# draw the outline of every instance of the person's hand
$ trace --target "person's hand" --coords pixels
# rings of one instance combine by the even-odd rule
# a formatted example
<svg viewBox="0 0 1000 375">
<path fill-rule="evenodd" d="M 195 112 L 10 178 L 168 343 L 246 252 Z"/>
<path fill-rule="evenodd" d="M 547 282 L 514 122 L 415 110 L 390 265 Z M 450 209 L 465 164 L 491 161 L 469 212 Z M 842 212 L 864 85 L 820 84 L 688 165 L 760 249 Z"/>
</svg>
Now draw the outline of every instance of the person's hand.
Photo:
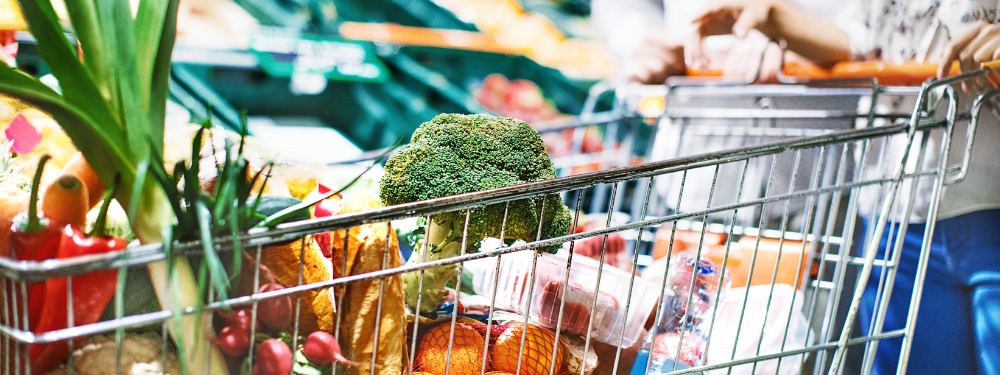
<svg viewBox="0 0 1000 375">
<path fill-rule="evenodd" d="M 782 51 L 778 45 L 765 40 L 752 40 L 746 39 L 737 42 L 727 53 L 724 61 L 723 74 L 727 77 L 739 77 L 747 80 L 757 78 L 754 82 L 763 84 L 778 83 L 778 74 L 782 67 Z M 758 67 L 761 71 L 758 77 Z"/>
<path fill-rule="evenodd" d="M 695 31 L 686 43 L 693 61 L 706 61 L 702 47 L 704 38 L 715 35 L 723 35 L 732 34 L 741 39 L 746 37 L 751 29 L 758 29 L 767 36 L 773 38 L 772 10 L 776 4 L 771 0 L 726 0 L 713 3 L 699 16 L 692 21 L 695 26 Z"/>
<path fill-rule="evenodd" d="M 669 76 L 683 75 L 687 72 L 684 57 L 684 45 L 673 38 L 671 38 L 665 31 L 649 31 L 632 54 L 624 69 L 625 79 L 645 84 L 663 84 Z"/>
<path fill-rule="evenodd" d="M 983 21 L 979 21 L 953 39 L 946 48 L 939 65 L 938 78 L 948 75 L 953 61 L 959 61 L 960 69 L 964 72 L 978 68 L 979 64 L 1000 58 L 1000 27 Z"/>
</svg>

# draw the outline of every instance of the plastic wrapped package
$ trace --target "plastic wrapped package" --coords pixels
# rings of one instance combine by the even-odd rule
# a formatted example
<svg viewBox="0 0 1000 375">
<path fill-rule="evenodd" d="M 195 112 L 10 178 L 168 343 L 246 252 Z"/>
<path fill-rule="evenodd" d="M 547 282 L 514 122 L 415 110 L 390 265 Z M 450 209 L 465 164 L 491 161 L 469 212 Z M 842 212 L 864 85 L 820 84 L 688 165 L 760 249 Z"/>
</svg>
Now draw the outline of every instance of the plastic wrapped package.
<svg viewBox="0 0 1000 375">
<path fill-rule="evenodd" d="M 653 361 L 652 373 L 669 372 L 674 370 L 674 362 L 688 366 L 699 366 L 707 363 L 706 348 L 713 319 L 717 311 L 716 307 L 719 302 L 724 300 L 731 283 L 731 279 L 727 272 L 723 272 L 722 267 L 703 256 L 699 262 L 692 254 L 682 253 L 671 257 L 667 278 L 666 291 L 662 299 L 663 306 L 660 319 L 650 351 Z"/>
<path fill-rule="evenodd" d="M 589 326 L 591 339 L 612 345 L 630 347 L 638 340 L 647 318 L 657 303 L 657 286 L 638 278 L 634 280 L 631 299 L 627 301 L 630 273 L 606 265 L 598 272 L 599 262 L 583 256 L 574 256 L 567 283 L 567 258 L 559 255 L 543 254 L 538 256 L 534 282 L 534 290 L 529 301 L 528 291 L 532 286 L 530 281 L 532 260 L 532 252 L 520 252 L 503 255 L 500 262 L 495 303 L 496 309 L 509 311 L 528 315 L 531 323 L 551 329 L 561 328 L 564 332 L 585 336 Z M 493 291 L 494 271 L 496 267 L 496 259 L 485 259 L 466 263 L 466 269 L 472 274 L 473 286 L 477 294 L 490 297 Z M 594 291 L 600 273 L 600 288 Z"/>
<path fill-rule="evenodd" d="M 709 365 L 804 348 L 808 345 L 805 337 L 816 337 L 809 334 L 808 320 L 801 310 L 805 295 L 786 284 L 775 284 L 772 293 L 770 285 L 758 285 L 747 288 L 733 288 L 719 309 L 708 352 L 708 361 Z M 756 367 L 752 364 L 736 366 L 732 368 L 732 375 L 770 374 L 787 375 L 798 374 L 803 360 L 803 355 L 794 355 L 757 363 Z M 712 375 L 721 375 L 730 374 L 728 368 L 707 372 Z M 736 335 L 738 327 L 740 332 L 738 341 Z"/>
</svg>

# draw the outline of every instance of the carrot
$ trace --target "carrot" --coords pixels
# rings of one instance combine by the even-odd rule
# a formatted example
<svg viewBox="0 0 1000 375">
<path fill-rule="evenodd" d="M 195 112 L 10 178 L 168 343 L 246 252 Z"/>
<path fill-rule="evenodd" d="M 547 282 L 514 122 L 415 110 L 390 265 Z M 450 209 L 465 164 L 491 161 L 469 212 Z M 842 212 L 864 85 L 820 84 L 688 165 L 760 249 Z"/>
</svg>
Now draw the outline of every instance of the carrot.
<svg viewBox="0 0 1000 375">
<path fill-rule="evenodd" d="M 82 153 L 78 152 L 66 163 L 62 170 L 62 174 L 68 174 L 76 177 L 87 187 L 89 207 L 88 208 L 92 209 L 100 202 L 106 188 L 95 172 L 84 157 Z"/>
<path fill-rule="evenodd" d="M 61 226 L 70 224 L 82 229 L 86 224 L 86 216 L 90 206 L 87 188 L 76 176 L 64 174 L 51 184 L 47 186 L 41 198 L 41 210 L 44 216 Z"/>
</svg>

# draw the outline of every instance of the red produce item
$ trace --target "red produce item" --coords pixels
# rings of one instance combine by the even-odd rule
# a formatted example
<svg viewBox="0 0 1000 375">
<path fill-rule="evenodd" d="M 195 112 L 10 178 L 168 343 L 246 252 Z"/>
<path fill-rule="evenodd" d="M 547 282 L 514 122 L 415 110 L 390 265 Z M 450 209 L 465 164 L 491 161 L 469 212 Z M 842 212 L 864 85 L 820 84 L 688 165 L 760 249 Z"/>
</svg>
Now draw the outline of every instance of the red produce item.
<svg viewBox="0 0 1000 375">
<path fill-rule="evenodd" d="M 221 313 L 221 314 L 225 321 L 227 326 L 231 326 L 235 327 L 244 328 L 248 330 L 251 326 L 252 318 L 252 312 L 248 309 L 241 309 L 234 312 L 226 314 L 227 313 Z"/>
<path fill-rule="evenodd" d="M 701 337 L 694 333 L 690 332 L 685 333 L 681 342 L 681 334 L 677 332 L 658 334 L 655 339 L 651 354 L 655 357 L 667 358 L 673 360 L 677 355 L 677 350 L 680 346 L 680 355 L 678 359 L 679 362 L 689 366 L 698 366 L 704 364 L 704 346 L 705 342 Z"/>
<path fill-rule="evenodd" d="M 217 339 L 217 345 L 221 351 L 230 356 L 235 357 L 246 355 L 250 346 L 250 332 L 246 327 L 229 325 L 223 328 L 220 332 Z"/>
<path fill-rule="evenodd" d="M 73 310 L 74 326 L 97 323 L 107 304 L 115 294 L 117 282 L 117 270 L 111 269 L 74 276 L 72 292 L 74 297 Z M 124 249 L 128 243 L 123 239 L 106 236 L 96 237 L 88 237 L 68 224 L 63 231 L 56 259 L 66 259 L 81 256 L 99 254 Z M 34 333 L 42 333 L 67 328 L 67 297 L 68 291 L 66 278 L 58 278 L 45 281 L 45 301 Z M 59 341 L 51 343 L 31 346 L 32 360 L 31 370 L 35 374 L 45 374 L 66 359 L 69 355 L 67 341 Z"/>
<path fill-rule="evenodd" d="M 265 340 L 258 348 L 254 360 L 252 375 L 288 375 L 292 372 L 293 366 L 293 358 L 291 350 L 283 341 L 274 338 Z"/>
<path fill-rule="evenodd" d="M 292 305 L 290 297 L 284 296 L 263 300 L 258 303 L 257 317 L 259 322 L 264 326 L 273 329 L 279 329 L 287 325 L 291 322 L 292 312 Z M 262 293 L 284 289 L 278 283 L 268 283 L 260 287 L 259 292 Z"/>
<path fill-rule="evenodd" d="M 592 287 L 586 287 L 570 281 L 569 287 L 565 292 L 565 303 L 563 307 L 562 330 L 581 335 L 586 335 L 592 314 L 590 309 L 593 304 L 594 293 Z M 559 311 L 564 295 L 563 280 L 554 277 L 541 281 L 541 290 L 538 323 L 543 326 L 554 329 L 559 323 Z M 614 297 L 602 292 L 598 293 L 597 307 L 593 316 L 599 320 L 606 314 L 614 314 L 618 307 L 618 302 Z"/>
<path fill-rule="evenodd" d="M 334 362 L 334 361 L 349 365 L 353 365 L 356 363 L 344 357 L 339 344 L 331 334 L 321 331 L 316 331 L 309 335 L 303 349 L 303 353 L 307 360 L 314 363 L 325 365 Z"/>
</svg>

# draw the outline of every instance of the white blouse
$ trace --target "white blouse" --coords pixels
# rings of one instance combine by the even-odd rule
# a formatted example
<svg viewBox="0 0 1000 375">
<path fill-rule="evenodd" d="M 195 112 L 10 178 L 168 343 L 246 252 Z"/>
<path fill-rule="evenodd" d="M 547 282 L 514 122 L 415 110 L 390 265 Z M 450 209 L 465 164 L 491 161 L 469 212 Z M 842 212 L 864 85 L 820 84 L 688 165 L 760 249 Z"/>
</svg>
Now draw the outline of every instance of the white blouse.
<svg viewBox="0 0 1000 375">
<path fill-rule="evenodd" d="M 966 0 L 851 0 L 850 10 L 835 21 L 849 36 L 854 60 L 880 60 L 893 63 L 916 62 L 938 63 L 950 41 L 978 21 L 997 23 L 1000 18 L 998 11 L 1000 1 Z M 1000 208 L 1000 162 L 1000 149 L 994 145 L 1000 144 L 1000 118 L 997 113 L 998 102 L 994 101 L 984 109 L 975 137 L 968 174 L 964 182 L 945 188 L 937 219 L 944 219 L 975 211 Z M 976 96 L 993 88 L 980 79 L 973 84 L 954 85 L 958 96 L 958 111 L 968 113 Z M 929 178 L 919 184 L 914 210 L 907 220 L 914 222 L 925 222 L 932 184 Z M 964 158 L 966 122 L 956 124 L 948 164 L 955 164 Z M 915 104 L 913 100 L 894 101 L 880 100 L 882 110 L 910 112 Z M 928 148 L 937 151 L 941 141 L 940 131 L 931 135 Z M 924 167 L 936 165 L 938 161 L 938 152 L 927 152 Z M 891 160 L 899 160 L 904 144 L 894 141 Z M 917 140 L 909 158 L 911 164 L 916 158 Z M 878 166 L 868 165 L 868 171 L 874 172 Z M 900 221 L 901 217 L 894 215 L 893 220 Z M 907 196 L 905 187 L 903 196 Z"/>
</svg>

